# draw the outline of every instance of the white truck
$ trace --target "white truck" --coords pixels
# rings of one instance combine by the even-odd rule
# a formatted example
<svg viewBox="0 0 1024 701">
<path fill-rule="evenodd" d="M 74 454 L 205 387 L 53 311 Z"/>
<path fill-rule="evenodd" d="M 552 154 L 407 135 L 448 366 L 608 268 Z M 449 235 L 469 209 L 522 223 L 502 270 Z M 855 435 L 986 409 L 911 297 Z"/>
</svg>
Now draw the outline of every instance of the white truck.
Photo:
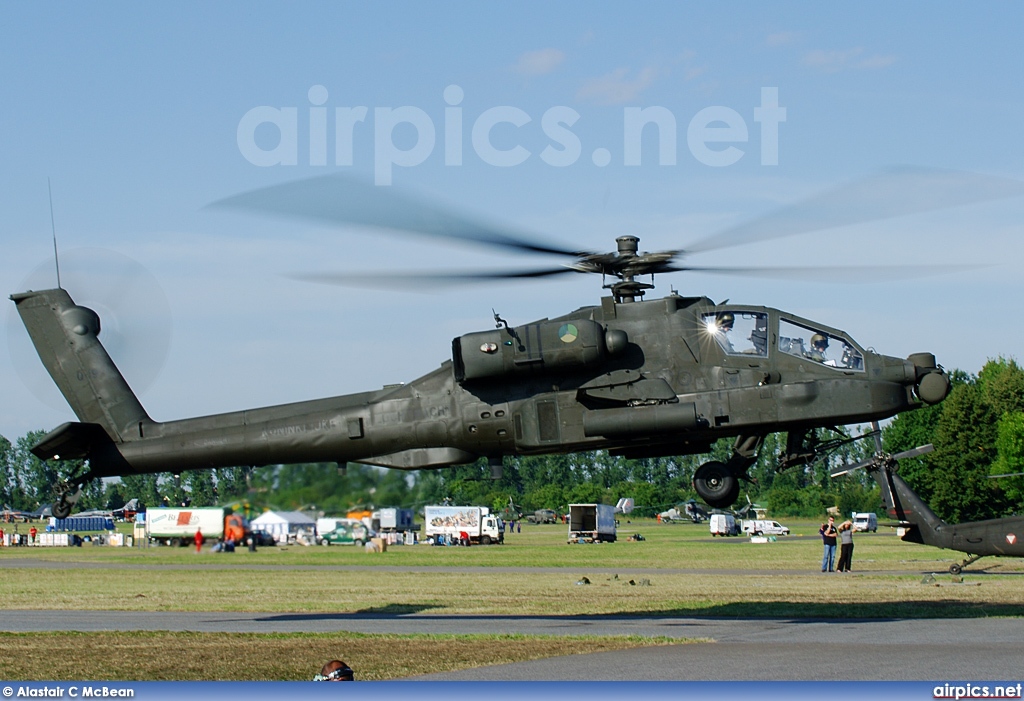
<svg viewBox="0 0 1024 701">
<path fill-rule="evenodd" d="M 711 536 L 732 536 L 739 535 L 741 531 L 740 525 L 732 514 L 712 513 L 709 520 L 709 528 Z"/>
<path fill-rule="evenodd" d="M 167 545 L 184 546 L 194 543 L 197 531 L 201 531 L 204 541 L 214 541 L 221 537 L 234 539 L 238 543 L 243 543 L 248 533 L 248 526 L 240 515 L 228 513 L 226 509 L 218 507 L 184 508 L 149 508 L 145 513 L 146 535 L 150 540 Z"/>
<path fill-rule="evenodd" d="M 878 525 L 877 520 L 877 515 L 872 512 L 852 512 L 852 530 L 856 532 L 877 532 Z"/>
<path fill-rule="evenodd" d="M 615 542 L 616 536 L 615 507 L 604 504 L 569 504 L 569 518 L 568 543 Z"/>
<path fill-rule="evenodd" d="M 445 536 L 453 542 L 457 542 L 464 531 L 468 535 L 471 543 L 485 545 L 496 543 L 503 543 L 504 535 L 497 516 L 490 513 L 488 507 L 437 505 L 439 506 L 424 506 L 425 537 L 429 539 L 435 539 L 440 536 Z"/>
<path fill-rule="evenodd" d="M 751 536 L 790 535 L 790 529 L 773 520 L 754 519 L 742 521 L 742 531 Z"/>
</svg>

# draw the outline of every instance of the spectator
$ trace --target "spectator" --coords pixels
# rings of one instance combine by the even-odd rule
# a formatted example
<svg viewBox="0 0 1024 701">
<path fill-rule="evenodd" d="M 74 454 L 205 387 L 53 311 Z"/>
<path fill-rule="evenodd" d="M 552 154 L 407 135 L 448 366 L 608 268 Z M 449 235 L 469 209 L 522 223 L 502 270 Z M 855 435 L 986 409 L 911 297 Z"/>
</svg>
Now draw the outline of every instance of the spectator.
<svg viewBox="0 0 1024 701">
<path fill-rule="evenodd" d="M 822 536 L 823 544 L 822 572 L 833 572 L 835 556 L 837 532 L 834 523 L 834 517 L 829 516 L 827 522 L 821 525 L 818 533 Z"/>
<path fill-rule="evenodd" d="M 196 551 L 198 554 L 201 550 L 204 540 L 203 533 L 202 535 L 201 529 L 197 529 L 194 539 L 196 547 Z"/>
<path fill-rule="evenodd" d="M 840 551 L 840 556 L 836 567 L 836 571 L 841 572 L 849 572 L 852 561 L 853 546 L 853 535 L 852 522 L 848 520 L 842 523 L 839 527 Z"/>
<path fill-rule="evenodd" d="M 354 681 L 354 671 L 344 662 L 340 660 L 332 660 L 324 665 L 319 673 L 313 679 L 313 681 Z"/>
</svg>

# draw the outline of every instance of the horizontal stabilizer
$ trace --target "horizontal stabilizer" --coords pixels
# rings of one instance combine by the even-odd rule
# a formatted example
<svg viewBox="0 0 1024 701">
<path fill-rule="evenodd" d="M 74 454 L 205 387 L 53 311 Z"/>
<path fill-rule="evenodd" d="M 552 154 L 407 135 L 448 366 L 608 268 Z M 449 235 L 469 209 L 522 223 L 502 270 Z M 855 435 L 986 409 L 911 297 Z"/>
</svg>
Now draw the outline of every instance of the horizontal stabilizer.
<svg viewBox="0 0 1024 701">
<path fill-rule="evenodd" d="M 112 442 L 103 427 L 97 424 L 68 422 L 47 433 L 31 450 L 34 455 L 42 460 L 62 460 L 85 459 L 98 449 L 100 445 Z"/>
</svg>

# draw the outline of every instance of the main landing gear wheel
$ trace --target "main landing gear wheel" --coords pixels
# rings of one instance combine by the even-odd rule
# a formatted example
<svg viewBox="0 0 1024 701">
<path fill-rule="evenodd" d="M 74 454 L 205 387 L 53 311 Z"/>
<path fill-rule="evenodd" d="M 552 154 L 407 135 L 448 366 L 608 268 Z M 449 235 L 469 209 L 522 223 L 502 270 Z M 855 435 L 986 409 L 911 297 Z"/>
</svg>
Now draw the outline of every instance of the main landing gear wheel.
<svg viewBox="0 0 1024 701">
<path fill-rule="evenodd" d="M 58 519 L 64 519 L 70 516 L 72 505 L 60 499 L 51 506 L 51 512 L 54 517 Z"/>
<path fill-rule="evenodd" d="M 738 499 L 740 488 L 738 478 L 724 463 L 717 461 L 711 461 L 703 464 L 696 472 L 693 481 L 694 487 L 701 499 L 714 508 L 725 508 L 731 506 Z"/>
</svg>

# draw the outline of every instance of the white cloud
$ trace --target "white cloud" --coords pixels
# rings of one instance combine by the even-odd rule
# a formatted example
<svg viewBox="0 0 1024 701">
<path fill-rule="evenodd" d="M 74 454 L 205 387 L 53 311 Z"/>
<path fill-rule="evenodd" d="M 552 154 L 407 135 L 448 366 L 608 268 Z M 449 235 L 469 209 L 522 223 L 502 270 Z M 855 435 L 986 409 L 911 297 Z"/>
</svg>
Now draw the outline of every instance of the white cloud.
<svg viewBox="0 0 1024 701">
<path fill-rule="evenodd" d="M 565 59 L 565 52 L 551 47 L 539 50 L 527 52 L 521 55 L 514 69 L 518 73 L 528 75 L 542 75 L 550 73 L 558 67 Z"/>
<path fill-rule="evenodd" d="M 767 35 L 765 42 L 766 46 L 773 48 L 789 44 L 795 41 L 799 36 L 799 32 L 787 31 L 783 31 Z"/>
<path fill-rule="evenodd" d="M 577 94 L 578 99 L 591 101 L 605 105 L 614 105 L 623 104 L 633 101 L 647 88 L 652 84 L 657 74 L 657 70 L 653 67 L 646 67 L 634 76 L 630 76 L 630 69 L 620 68 L 604 76 L 586 81 Z"/>
<path fill-rule="evenodd" d="M 884 68 L 893 64 L 898 59 L 894 56 L 873 55 L 864 56 L 864 50 L 861 46 L 853 49 L 835 51 L 813 50 L 804 55 L 802 60 L 803 64 L 823 72 L 832 73 L 852 69 L 863 69 L 872 70 Z"/>
</svg>

